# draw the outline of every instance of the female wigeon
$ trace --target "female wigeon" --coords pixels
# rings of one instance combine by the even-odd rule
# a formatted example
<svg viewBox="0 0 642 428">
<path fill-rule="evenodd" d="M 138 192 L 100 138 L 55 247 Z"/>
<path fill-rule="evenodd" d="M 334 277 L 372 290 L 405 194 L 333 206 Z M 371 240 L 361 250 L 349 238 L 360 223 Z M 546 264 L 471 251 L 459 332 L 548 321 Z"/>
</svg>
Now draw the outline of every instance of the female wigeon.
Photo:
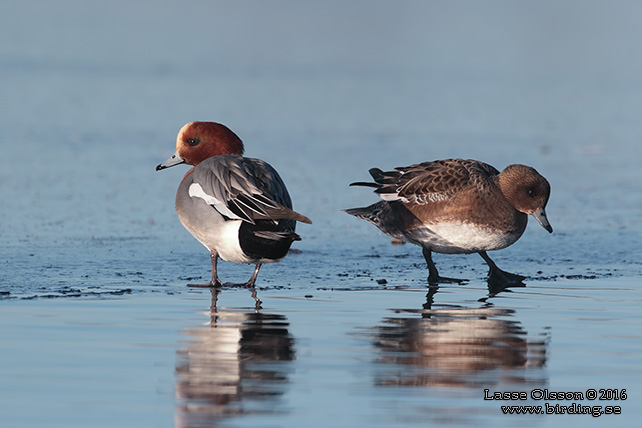
<svg viewBox="0 0 642 428">
<path fill-rule="evenodd" d="M 486 163 L 474 160 L 449 159 L 422 163 L 386 172 L 376 168 L 368 170 L 375 182 L 357 182 L 350 185 L 374 187 L 382 200 L 366 208 L 346 209 L 347 213 L 369 221 L 389 236 L 421 246 L 429 271 L 429 283 L 461 281 L 450 278 L 440 277 L 431 257 L 432 252 L 449 254 L 466 253 L 479 253 L 490 267 L 489 280 L 511 283 L 522 281 L 525 277 L 502 271 L 487 255 L 487 251 L 506 248 L 518 240 L 525 230 L 527 223 L 527 214 L 531 215 L 549 232 L 553 232 L 544 210 L 550 194 L 550 186 L 547 180 L 534 169 L 523 165 L 510 165 L 501 172 Z"/>
<path fill-rule="evenodd" d="M 278 262 L 284 258 L 293 241 L 302 239 L 295 232 L 296 221 L 311 223 L 310 219 L 292 210 L 292 203 L 285 185 L 275 169 L 263 160 L 243 157 L 244 147 L 240 138 L 224 125 L 212 122 L 190 122 L 182 127 L 177 136 L 176 152 L 166 161 L 156 167 L 157 171 L 183 163 L 194 166 L 183 177 L 176 194 L 176 209 L 179 219 L 187 230 L 210 251 L 212 268 L 211 281 L 203 285 L 191 284 L 189 286 L 214 287 L 222 285 L 217 275 L 217 261 L 219 257 L 224 260 L 239 263 L 256 264 L 255 270 L 249 281 L 243 285 L 250 287 L 254 285 L 262 263 Z"/>
</svg>

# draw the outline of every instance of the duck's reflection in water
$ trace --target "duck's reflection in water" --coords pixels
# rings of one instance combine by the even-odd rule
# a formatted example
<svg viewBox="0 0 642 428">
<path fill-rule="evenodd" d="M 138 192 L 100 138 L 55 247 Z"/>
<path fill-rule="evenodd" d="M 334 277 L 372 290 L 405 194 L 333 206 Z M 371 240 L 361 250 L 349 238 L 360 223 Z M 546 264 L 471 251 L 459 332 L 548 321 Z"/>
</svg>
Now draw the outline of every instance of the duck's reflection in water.
<svg viewBox="0 0 642 428">
<path fill-rule="evenodd" d="M 178 353 L 176 372 L 176 390 L 178 401 L 176 427 L 195 427 L 216 426 L 224 415 L 251 413 L 272 413 L 280 411 L 279 397 L 284 393 L 295 354 L 293 337 L 289 333 L 287 319 L 282 315 L 262 313 L 256 292 L 252 290 L 256 303 L 255 308 L 217 308 L 217 300 L 220 290 L 213 289 L 208 323 L 204 326 L 187 329 L 181 333 L 187 338 L 183 348 Z"/>
<path fill-rule="evenodd" d="M 375 345 L 380 351 L 378 361 L 385 363 L 377 372 L 375 384 L 382 386 L 418 386 L 478 388 L 500 384 L 516 384 L 541 385 L 547 382 L 543 367 L 546 361 L 546 350 L 549 337 L 547 329 L 534 339 L 529 337 L 520 322 L 514 319 L 515 310 L 494 308 L 491 304 L 482 303 L 480 307 L 440 306 L 433 305 L 433 297 L 437 287 L 430 289 L 422 309 L 394 310 L 397 316 L 384 319 L 383 323 L 375 328 Z"/>
</svg>

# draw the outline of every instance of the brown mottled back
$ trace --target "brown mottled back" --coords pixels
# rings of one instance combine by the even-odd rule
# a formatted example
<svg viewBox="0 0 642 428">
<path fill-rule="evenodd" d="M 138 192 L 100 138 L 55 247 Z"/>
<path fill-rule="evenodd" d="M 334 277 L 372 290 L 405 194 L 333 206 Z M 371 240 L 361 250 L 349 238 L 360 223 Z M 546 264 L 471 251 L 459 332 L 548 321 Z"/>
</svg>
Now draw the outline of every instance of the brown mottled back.
<svg viewBox="0 0 642 428">
<path fill-rule="evenodd" d="M 472 187 L 481 190 L 488 185 L 490 178 L 499 174 L 498 170 L 487 164 L 478 161 L 457 159 L 449 159 L 417 164 L 406 167 L 401 167 L 389 172 L 376 171 L 371 173 L 376 182 L 381 185 L 376 191 L 386 199 L 385 195 L 391 196 L 395 194 L 405 202 L 420 204 L 447 200 L 457 195 L 461 192 L 468 191 Z"/>
</svg>

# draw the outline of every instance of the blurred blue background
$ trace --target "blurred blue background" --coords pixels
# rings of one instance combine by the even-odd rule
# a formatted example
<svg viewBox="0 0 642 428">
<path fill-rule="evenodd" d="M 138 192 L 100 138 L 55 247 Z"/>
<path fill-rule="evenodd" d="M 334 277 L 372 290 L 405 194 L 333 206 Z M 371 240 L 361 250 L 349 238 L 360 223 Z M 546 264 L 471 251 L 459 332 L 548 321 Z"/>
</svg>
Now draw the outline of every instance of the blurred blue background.
<svg viewBox="0 0 642 428">
<path fill-rule="evenodd" d="M 377 326 L 397 322 L 389 316 L 416 317 L 420 327 L 427 272 L 418 247 L 393 245 L 371 226 L 339 211 L 344 208 L 369 204 L 377 199 L 368 190 L 349 188 L 348 183 L 367 179 L 370 167 L 386 169 L 434 159 L 457 157 L 480 159 L 501 169 L 514 162 L 533 166 L 552 183 L 552 194 L 547 211 L 555 232 L 551 236 L 533 223 L 518 243 L 492 256 L 502 268 L 528 275 L 527 288 L 483 302 L 486 268 L 478 256 L 437 256 L 436 261 L 444 275 L 472 278 L 467 286 L 440 289 L 435 300 L 457 316 L 459 309 L 476 314 L 498 307 L 502 324 L 518 325 L 517 334 L 547 342 L 538 369 L 480 370 L 482 381 L 501 386 L 509 378 L 533 377 L 559 390 L 630 387 L 622 418 L 608 420 L 609 426 L 630 426 L 640 415 L 633 402 L 639 399 L 639 279 L 642 272 L 642 171 L 640 167 L 642 131 L 642 2 L 620 0 L 464 1 L 359 0 L 293 1 L 11 0 L 0 4 L 0 293 L 5 311 L 0 371 L 3 420 L 23 426 L 113 426 L 127 420 L 135 425 L 173 426 L 176 351 L 181 348 L 177 330 L 203 324 L 210 296 L 189 294 L 183 284 L 210 272 L 207 252 L 181 227 L 174 211 L 174 193 L 186 167 L 157 172 L 154 167 L 172 154 L 180 126 L 195 119 L 224 122 L 245 141 L 247 156 L 263 158 L 279 171 L 290 191 L 296 210 L 310 217 L 315 224 L 299 226 L 301 252 L 263 269 L 258 283 L 269 310 L 290 320 L 297 353 L 284 401 L 290 427 L 331 414 L 358 425 L 367 422 L 424 424 L 426 415 L 455 424 L 516 423 L 501 416 L 497 405 L 483 403 L 479 389 L 448 395 L 441 389 L 419 388 L 378 389 L 373 380 L 378 372 L 406 373 L 408 365 L 381 365 L 370 342 Z M 241 291 L 224 291 L 222 298 L 236 299 L 235 305 L 253 315 L 255 303 Z M 224 264 L 225 279 L 250 277 L 251 267 Z M 255 427 L 260 415 L 230 422 Z M 604 419 L 581 415 L 571 421 L 585 424 Z M 90 299 L 21 299 L 78 295 Z M 564 419 L 545 417 L 541 426 L 554 426 Z M 370 337 L 354 339 L 357 330 Z"/>
<path fill-rule="evenodd" d="M 166 227 L 176 228 L 172 211 L 173 190 L 183 171 L 156 174 L 153 167 L 171 153 L 178 128 L 190 120 L 212 120 L 225 123 L 245 140 L 248 156 L 263 157 L 281 171 L 299 208 L 322 222 L 351 223 L 337 211 L 361 196 L 364 204 L 373 199 L 344 185 L 366 177 L 368 167 L 386 168 L 445 157 L 469 157 L 486 161 L 500 168 L 515 162 L 533 165 L 554 184 L 549 212 L 556 229 L 622 227 L 640 229 L 639 139 L 642 135 L 642 64 L 639 46 L 641 5 L 632 1 L 485 1 L 349 1 L 306 2 L 286 1 L 55 1 L 4 2 L 0 15 L 0 107 L 2 243 L 110 236 L 164 235 Z"/>
</svg>

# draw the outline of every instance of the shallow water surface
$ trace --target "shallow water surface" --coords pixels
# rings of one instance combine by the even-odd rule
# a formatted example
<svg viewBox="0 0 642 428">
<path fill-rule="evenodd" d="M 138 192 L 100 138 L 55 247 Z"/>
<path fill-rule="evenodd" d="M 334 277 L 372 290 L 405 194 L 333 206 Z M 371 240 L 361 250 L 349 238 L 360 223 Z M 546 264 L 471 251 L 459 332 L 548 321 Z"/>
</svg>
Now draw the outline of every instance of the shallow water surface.
<svg viewBox="0 0 642 428">
<path fill-rule="evenodd" d="M 634 2 L 432 2 L 361 0 L 342 2 L 129 2 L 33 1 L 11 3 L 0 14 L 0 142 L 0 362 L 0 421 L 9 427 L 91 427 L 512 426 L 634 426 L 642 417 L 642 339 L 642 180 L 641 159 L 642 59 L 638 56 L 642 7 Z M 428 287 L 425 262 L 418 246 L 393 244 L 372 226 L 340 211 L 345 208 L 369 205 L 378 199 L 369 189 L 347 187 L 350 182 L 367 180 L 369 167 L 389 168 L 452 157 L 480 159 L 500 169 L 515 162 L 533 166 L 552 183 L 547 213 L 555 232 L 550 235 L 532 220 L 519 242 L 490 256 L 503 269 L 526 276 L 525 287 L 498 289 L 487 284 L 487 267 L 479 255 L 434 255 L 441 275 L 466 279 L 465 284 Z M 283 262 L 262 267 L 255 290 L 225 288 L 216 293 L 184 286 L 210 277 L 209 254 L 181 227 L 174 210 L 174 191 L 187 169 L 183 166 L 156 173 L 155 166 L 173 154 L 176 131 L 191 120 L 215 120 L 229 125 L 245 142 L 247 156 L 265 159 L 282 174 L 297 210 L 314 221 L 297 229 L 302 238 Z M 222 281 L 247 281 L 254 267 L 219 263 Z M 544 414 L 504 415 L 501 405 L 540 406 Z M 504 392 L 526 393 L 526 400 L 486 400 Z M 588 415 L 608 408 L 621 414 Z"/>
<path fill-rule="evenodd" d="M 5 398 L 0 407 L 7 426 L 107 426 L 133 420 L 136 426 L 170 426 L 193 427 L 216 426 L 267 426 L 334 425 L 413 426 L 433 423 L 454 426 L 507 426 L 519 423 L 536 426 L 556 426 L 563 421 L 588 425 L 631 426 L 641 415 L 635 399 L 642 391 L 639 355 L 642 349 L 638 327 L 631 324 L 642 298 L 637 285 L 621 279 L 580 283 L 571 281 L 537 284 L 517 292 L 500 294 L 491 302 L 478 300 L 484 289 L 473 284 L 432 289 L 421 288 L 354 290 L 260 290 L 228 289 L 221 292 L 191 291 L 177 287 L 169 293 L 152 293 L 106 299 L 90 299 L 17 301 L 3 309 L 2 344 L 3 365 L 0 371 Z M 621 415 L 502 415 L 500 405 L 620 405 Z M 523 391 L 538 398 L 547 392 L 583 392 L 586 398 L 572 401 L 549 399 L 502 402 L 483 399 L 497 391 Z M 586 391 L 605 389 L 627 390 L 628 400 L 587 400 Z M 26 411 L 37 402 L 38 412 Z"/>
</svg>

